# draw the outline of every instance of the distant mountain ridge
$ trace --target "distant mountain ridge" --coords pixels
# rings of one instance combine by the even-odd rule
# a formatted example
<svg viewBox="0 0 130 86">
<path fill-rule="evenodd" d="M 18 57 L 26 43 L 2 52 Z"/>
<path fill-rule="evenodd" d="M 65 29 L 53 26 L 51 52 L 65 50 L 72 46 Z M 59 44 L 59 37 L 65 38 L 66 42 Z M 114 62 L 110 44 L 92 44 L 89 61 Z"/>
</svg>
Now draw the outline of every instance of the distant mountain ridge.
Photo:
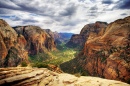
<svg viewBox="0 0 130 86">
<path fill-rule="evenodd" d="M 44 29 L 50 36 L 54 38 L 55 42 L 59 44 L 60 43 L 67 43 L 73 34 L 74 33 L 60 33 L 62 32 L 59 33 L 55 31 L 56 32 L 53 32 L 49 29 Z"/>
<path fill-rule="evenodd" d="M 61 37 L 62 38 L 70 39 L 71 37 L 74 33 L 61 33 L 62 32 L 59 33 Z"/>
</svg>

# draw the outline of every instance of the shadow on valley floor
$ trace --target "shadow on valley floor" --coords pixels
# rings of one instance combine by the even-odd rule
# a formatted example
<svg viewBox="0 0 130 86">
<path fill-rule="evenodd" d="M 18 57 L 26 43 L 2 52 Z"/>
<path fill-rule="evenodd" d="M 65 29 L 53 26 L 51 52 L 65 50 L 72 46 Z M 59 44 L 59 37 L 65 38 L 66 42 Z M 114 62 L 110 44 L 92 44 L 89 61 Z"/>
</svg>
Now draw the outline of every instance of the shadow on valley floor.
<svg viewBox="0 0 130 86">
<path fill-rule="evenodd" d="M 86 71 L 81 67 L 80 60 L 85 60 L 84 59 L 86 57 L 80 57 L 82 53 L 81 51 L 76 57 L 69 61 L 65 62 L 61 64 L 60 63 L 60 67 L 62 71 L 67 73 L 74 74 L 76 76 L 86 76 L 90 75 L 89 72 Z M 82 59 L 81 59 L 81 58 L 82 58 Z"/>
</svg>

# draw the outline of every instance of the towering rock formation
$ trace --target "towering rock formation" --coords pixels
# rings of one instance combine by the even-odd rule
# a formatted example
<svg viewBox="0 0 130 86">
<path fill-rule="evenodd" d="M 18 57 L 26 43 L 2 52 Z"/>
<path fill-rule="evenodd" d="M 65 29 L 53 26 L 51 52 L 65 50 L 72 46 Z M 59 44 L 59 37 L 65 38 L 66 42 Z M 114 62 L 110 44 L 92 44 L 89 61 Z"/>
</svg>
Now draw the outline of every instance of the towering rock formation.
<svg viewBox="0 0 130 86">
<path fill-rule="evenodd" d="M 23 62 L 25 63 L 29 63 L 28 60 L 28 54 L 33 55 L 35 55 L 39 53 L 40 52 L 42 53 L 54 50 L 56 49 L 55 43 L 53 37 L 52 37 L 42 29 L 40 27 L 34 26 L 23 26 L 15 27 L 14 29 L 9 26 L 5 21 L 1 19 L 0 22 L 0 67 L 17 66 Z"/>
<path fill-rule="evenodd" d="M 94 39 L 90 39 L 86 42 L 84 47 L 83 54 L 84 56 L 89 57 L 85 59 L 86 63 L 87 64 L 82 65 L 84 69 L 89 71 L 91 75 L 97 75 L 105 77 L 105 78 L 114 79 L 125 81 L 129 80 L 130 78 L 130 52 L 129 54 L 130 48 L 130 17 L 125 17 L 127 18 L 117 20 L 114 22 L 108 25 L 108 26 L 105 31 L 103 35 L 95 37 Z"/>
<path fill-rule="evenodd" d="M 88 39 L 85 44 L 83 51 L 79 54 L 79 56 L 72 61 L 70 62 L 76 61 L 78 62 L 72 63 L 68 65 L 73 65 L 73 69 L 76 65 L 80 65 L 81 68 L 90 74 L 88 75 L 103 77 L 108 79 L 112 79 L 124 81 L 130 83 L 130 16 L 123 19 L 119 19 L 109 24 L 106 29 L 101 29 L 101 30 L 98 34 L 92 33 L 90 34 Z M 67 65 L 66 67 L 65 64 L 60 65 L 63 67 L 61 67 L 62 69 L 65 65 L 66 70 L 67 69 Z"/>
<path fill-rule="evenodd" d="M 26 43 L 26 41 L 22 35 L 19 35 L 18 37 L 18 35 L 13 28 L 10 27 L 4 20 L 0 19 L 0 67 L 12 66 L 16 66 L 22 62 L 23 61 L 28 62 L 28 53 L 25 49 Z"/>
<path fill-rule="evenodd" d="M 53 32 L 49 29 L 44 29 L 53 39 L 54 37 L 54 40 L 61 38 L 60 37 L 59 33 L 55 31 L 56 32 Z"/>
<path fill-rule="evenodd" d="M 21 35 L 22 34 L 25 38 L 27 41 L 27 45 L 26 49 L 28 50 L 29 54 L 34 55 L 39 53 L 40 51 L 40 53 L 48 51 L 48 50 L 51 51 L 56 49 L 55 43 L 53 37 L 49 34 L 44 31 L 44 30 L 37 26 L 17 26 L 19 27 L 14 27 L 14 28 L 19 35 Z"/>
<path fill-rule="evenodd" d="M 105 29 L 107 25 L 107 23 L 106 22 L 102 22 L 98 21 L 92 24 L 88 24 L 83 27 L 80 33 L 81 34 L 76 34 L 72 35 L 71 39 L 70 40 L 67 44 L 67 46 L 71 47 L 75 47 L 79 46 L 83 47 L 85 43 L 88 38 L 90 33 L 93 32 L 93 33 L 98 34 L 100 30 L 104 28 Z"/>
</svg>

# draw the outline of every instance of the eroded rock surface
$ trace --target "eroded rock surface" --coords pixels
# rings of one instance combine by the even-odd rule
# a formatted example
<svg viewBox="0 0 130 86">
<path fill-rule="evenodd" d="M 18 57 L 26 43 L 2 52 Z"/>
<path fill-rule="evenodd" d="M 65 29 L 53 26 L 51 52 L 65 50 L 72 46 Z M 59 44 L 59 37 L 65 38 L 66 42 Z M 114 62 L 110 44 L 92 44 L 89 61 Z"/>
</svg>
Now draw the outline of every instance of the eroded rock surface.
<svg viewBox="0 0 130 86">
<path fill-rule="evenodd" d="M 33 55 L 37 55 L 35 54 L 46 52 L 46 50 L 49 51 L 56 50 L 55 41 L 54 43 L 54 38 L 50 35 L 44 31 L 44 30 L 37 26 L 33 26 L 31 25 L 29 26 L 22 26 L 14 27 L 15 31 L 20 35 L 23 35 L 25 38 L 27 42 L 27 46 L 26 49 L 27 49 L 29 54 Z"/>
<path fill-rule="evenodd" d="M 25 48 L 26 44 L 27 44 L 25 39 L 22 35 L 18 35 L 14 29 L 7 24 L 7 22 L 1 19 L 0 20 L 0 67 L 12 66 L 16 66 L 22 62 L 23 61 L 27 63 L 28 61 L 28 53 Z"/>
<path fill-rule="evenodd" d="M 86 77 L 82 76 L 80 77 L 76 77 L 73 75 L 68 74 L 64 73 L 60 74 L 53 72 L 45 68 L 39 68 L 41 69 L 37 68 L 17 67 L 13 67 L 9 68 L 0 68 L 0 86 L 130 86 L 130 85 L 127 84 L 122 82 L 118 81 L 103 79 L 95 77 L 91 77 L 87 76 Z"/>
<path fill-rule="evenodd" d="M 62 64 L 61 67 L 62 70 L 67 72 L 72 69 L 72 73 L 75 69 L 77 71 L 83 70 L 85 74 L 86 73 L 92 76 L 96 76 L 114 80 L 118 80 L 130 83 L 130 16 L 123 19 L 119 19 L 109 24 L 106 29 L 101 29 L 101 31 L 97 34 L 96 34 L 92 32 L 90 34 L 87 41 L 86 40 L 85 45 L 81 53 L 75 59 L 68 62 Z"/>
<path fill-rule="evenodd" d="M 83 47 L 91 32 L 96 33 L 94 34 L 98 34 L 99 33 L 101 29 L 105 29 L 107 27 L 107 23 L 106 22 L 102 22 L 98 21 L 92 24 L 88 24 L 83 27 L 80 33 L 81 34 L 76 34 L 72 35 L 71 39 L 70 40 L 67 44 L 67 46 L 72 47 L 76 47 L 80 46 Z"/>
</svg>

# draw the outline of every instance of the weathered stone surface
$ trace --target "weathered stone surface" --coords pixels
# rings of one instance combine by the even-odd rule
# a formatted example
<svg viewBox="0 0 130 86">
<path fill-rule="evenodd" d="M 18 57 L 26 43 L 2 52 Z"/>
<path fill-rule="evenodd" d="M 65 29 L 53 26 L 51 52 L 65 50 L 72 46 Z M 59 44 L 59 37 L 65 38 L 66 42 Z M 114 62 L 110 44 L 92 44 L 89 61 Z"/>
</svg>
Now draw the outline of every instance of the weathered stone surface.
<svg viewBox="0 0 130 86">
<path fill-rule="evenodd" d="M 71 47 L 75 47 L 79 46 L 83 47 L 91 32 L 96 33 L 94 34 L 98 34 L 99 33 L 101 29 L 105 29 L 107 25 L 107 23 L 106 22 L 102 22 L 98 21 L 92 24 L 88 24 L 83 27 L 80 33 L 81 34 L 77 34 L 73 35 L 72 36 L 70 40 L 67 44 L 67 46 Z"/>
<path fill-rule="evenodd" d="M 44 30 L 37 26 L 33 26 L 29 25 L 31 26 L 22 26 L 14 27 L 15 31 L 20 35 L 22 34 L 25 38 L 27 42 L 27 47 L 26 48 L 28 51 L 28 53 L 34 55 L 40 53 L 38 52 L 42 53 L 46 51 L 47 50 L 51 51 L 52 50 L 56 50 L 56 48 L 54 40 L 52 36 L 44 31 Z"/>
<path fill-rule="evenodd" d="M 69 47 L 80 47 L 78 46 L 82 47 L 84 44 L 86 40 L 84 39 L 86 39 L 85 35 L 75 34 L 73 35 L 72 36 L 70 40 L 66 45 Z"/>
<path fill-rule="evenodd" d="M 84 76 L 78 77 L 73 76 L 75 75 L 65 74 L 67 73 L 58 74 L 49 70 L 45 68 L 29 68 L 25 67 L 27 68 L 21 67 L 15 67 L 11 68 L 0 68 L 0 72 L 4 75 L 6 75 L 8 71 L 9 74 L 13 72 L 11 71 L 15 71 L 13 75 L 14 75 L 16 76 L 5 77 L 1 79 L 0 80 L 0 86 L 130 86 L 130 85 L 127 84 L 122 82 L 118 81 L 103 79 L 95 77 L 86 76 L 85 78 Z M 29 71 L 25 73 L 20 73 L 24 71 Z M 19 75 L 16 74 L 19 73 Z M 31 73 L 30 71 L 31 69 Z"/>
<path fill-rule="evenodd" d="M 86 41 L 83 52 L 83 55 L 87 57 L 86 59 L 85 57 L 86 64 L 83 64 L 82 67 L 86 70 L 92 75 L 96 75 L 104 77 L 109 79 L 113 79 L 125 81 L 129 83 L 130 75 L 130 57 L 128 52 L 130 49 L 130 26 L 130 17 L 128 17 L 126 18 L 117 20 L 114 22 L 110 24 L 109 24 L 104 33 L 105 34 L 98 36 L 97 34 L 97 37 L 93 35 L 90 35 L 90 38 Z M 93 40 L 92 38 L 93 36 Z"/>
<path fill-rule="evenodd" d="M 97 34 L 93 32 L 90 33 L 88 38 L 82 51 L 77 57 L 70 61 L 65 63 L 61 64 L 61 69 L 64 71 L 73 73 L 74 72 L 80 72 L 80 70 L 81 70 L 88 75 L 101 77 L 109 79 L 123 81 L 129 83 L 130 83 L 130 15 L 129 17 L 125 17 L 127 18 L 117 20 L 109 24 L 106 28 L 107 29 L 100 29 L 102 30 L 98 33 Z M 85 32 L 83 29 L 82 33 Z"/>
<path fill-rule="evenodd" d="M 19 37 L 15 30 L 8 25 L 7 22 L 3 21 L 5 20 L 0 19 L 0 67 L 12 66 L 16 66 L 18 65 L 23 61 L 28 62 L 28 54 L 26 50 L 25 51 L 26 41 L 24 38 L 25 37 L 20 36 Z"/>
</svg>

